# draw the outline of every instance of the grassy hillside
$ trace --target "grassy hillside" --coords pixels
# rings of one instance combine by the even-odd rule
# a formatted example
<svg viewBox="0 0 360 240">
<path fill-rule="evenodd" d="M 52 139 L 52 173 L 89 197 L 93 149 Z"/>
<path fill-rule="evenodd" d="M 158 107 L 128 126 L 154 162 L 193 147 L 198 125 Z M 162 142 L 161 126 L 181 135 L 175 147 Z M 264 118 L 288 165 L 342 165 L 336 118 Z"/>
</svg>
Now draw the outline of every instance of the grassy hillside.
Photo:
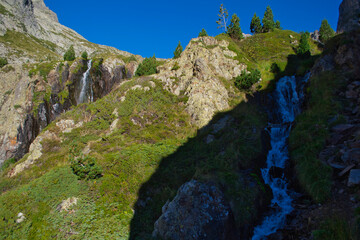
<svg viewBox="0 0 360 240">
<path fill-rule="evenodd" d="M 219 40 L 225 40 L 230 42 L 228 49 L 237 53 L 236 60 L 247 65 L 249 69 L 259 69 L 263 80 L 261 84 L 263 89 L 266 89 L 271 81 L 286 75 L 303 74 L 311 67 L 316 57 L 306 59 L 302 59 L 296 56 L 296 52 L 300 39 L 300 34 L 294 32 L 289 30 L 280 30 L 276 29 L 272 32 L 259 34 L 255 34 L 254 36 L 238 41 L 231 39 L 228 35 L 222 34 L 216 37 Z M 315 56 L 321 53 L 321 51 L 315 42 L 309 39 L 311 47 L 311 54 Z M 274 71 L 274 64 L 278 65 L 278 70 Z"/>
</svg>

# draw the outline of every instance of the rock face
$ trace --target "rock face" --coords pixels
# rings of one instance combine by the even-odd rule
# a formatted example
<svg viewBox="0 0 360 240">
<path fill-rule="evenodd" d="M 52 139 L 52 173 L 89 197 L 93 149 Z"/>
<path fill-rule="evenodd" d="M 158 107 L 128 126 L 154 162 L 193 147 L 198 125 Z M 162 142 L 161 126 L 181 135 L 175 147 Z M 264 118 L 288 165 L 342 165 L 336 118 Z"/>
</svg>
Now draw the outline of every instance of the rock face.
<svg viewBox="0 0 360 240">
<path fill-rule="evenodd" d="M 75 50 L 79 56 L 79 54 L 84 51 L 91 53 L 95 51 L 100 52 L 109 52 L 126 56 L 131 56 L 131 54 L 111 47 L 103 46 L 91 43 L 73 30 L 62 25 L 58 21 L 57 15 L 53 12 L 45 5 L 43 0 L 0 0 L 0 6 L 4 9 L 0 14 L 0 35 L 4 35 L 9 30 L 31 35 L 39 39 L 55 43 L 55 52 L 62 55 L 69 47 L 70 45 L 74 45 Z M 10 59 L 16 62 L 18 59 Z"/>
<path fill-rule="evenodd" d="M 226 240 L 233 239 L 231 231 L 233 228 L 234 222 L 230 207 L 226 201 L 222 193 L 215 185 L 202 183 L 195 180 L 193 180 L 181 186 L 175 198 L 171 202 L 166 204 L 163 208 L 163 215 L 156 221 L 153 233 L 154 237 L 160 237 L 164 239 L 180 240 L 181 239 L 195 240 L 202 239 Z"/>
<path fill-rule="evenodd" d="M 5 159 L 13 158 L 20 159 L 28 152 L 31 144 L 43 129 L 61 114 L 77 104 L 77 92 L 79 92 L 80 84 L 83 72 L 87 70 L 83 67 L 87 65 L 86 61 L 82 60 L 76 60 L 70 67 L 67 62 L 58 64 L 50 72 L 45 80 L 42 76 L 36 75 L 30 78 L 29 71 L 24 69 L 21 65 L 10 65 L 14 69 L 8 72 L 0 71 L 0 107 L 0 166 Z M 132 76 L 127 70 L 123 61 L 107 60 L 104 63 L 99 65 L 99 72 L 95 71 L 91 72 L 90 76 L 93 80 L 93 84 L 94 100 L 101 98 L 110 92 L 115 85 L 119 83 L 129 75 Z M 37 98 L 35 95 L 44 96 L 44 98 Z M 47 94 L 49 99 L 44 99 Z M 122 73 L 127 71 L 127 75 Z M 37 104 L 36 101 L 42 101 Z"/>
<path fill-rule="evenodd" d="M 163 80 L 166 89 L 177 95 L 184 94 L 189 97 L 187 104 L 187 111 L 192 117 L 194 123 L 200 127 L 206 125 L 217 111 L 222 111 L 229 108 L 228 99 L 228 91 L 225 87 L 222 81 L 228 81 L 237 76 L 247 67 L 243 64 L 240 64 L 232 58 L 237 55 L 227 48 L 229 43 L 225 41 L 219 41 L 212 37 L 199 37 L 201 38 L 192 39 L 182 54 L 180 58 L 170 60 L 157 69 L 161 72 L 153 77 Z"/>
<path fill-rule="evenodd" d="M 343 0 L 339 8 L 339 17 L 337 29 L 337 32 L 340 33 L 348 31 L 354 30 L 360 27 L 360 1 L 358 0 Z"/>
</svg>

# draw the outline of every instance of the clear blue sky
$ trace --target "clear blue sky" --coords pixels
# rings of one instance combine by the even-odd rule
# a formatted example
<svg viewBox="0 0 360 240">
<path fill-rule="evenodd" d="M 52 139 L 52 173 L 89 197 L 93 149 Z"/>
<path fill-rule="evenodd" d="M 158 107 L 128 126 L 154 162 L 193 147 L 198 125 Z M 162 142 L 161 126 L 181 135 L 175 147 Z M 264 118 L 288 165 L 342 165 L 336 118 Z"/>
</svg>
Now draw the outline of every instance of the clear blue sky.
<svg viewBox="0 0 360 240">
<path fill-rule="evenodd" d="M 189 41 L 197 36 L 201 29 L 205 28 L 209 35 L 214 36 L 221 33 L 216 24 L 219 7 L 222 2 L 231 15 L 236 12 L 240 19 L 240 24 L 243 32 L 249 33 L 249 25 L 252 17 L 255 12 L 262 18 L 267 5 L 271 5 L 274 15 L 274 19 L 280 21 L 283 28 L 298 32 L 303 31 L 313 31 L 319 28 L 322 20 L 326 17 L 334 30 L 336 30 L 338 15 L 338 10 L 341 0 L 303 0 L 299 1 L 287 0 L 226 0 L 222 1 L 216 0 L 205 0 L 201 1 L 191 0 L 176 1 L 166 0 L 151 1 L 147 0 L 130 0 L 126 1 L 112 0 L 45 0 L 45 4 L 58 15 L 60 23 L 75 30 L 91 42 L 112 46 L 122 50 L 148 57 L 154 55 L 161 58 L 171 58 L 179 40 L 185 48 Z"/>
</svg>

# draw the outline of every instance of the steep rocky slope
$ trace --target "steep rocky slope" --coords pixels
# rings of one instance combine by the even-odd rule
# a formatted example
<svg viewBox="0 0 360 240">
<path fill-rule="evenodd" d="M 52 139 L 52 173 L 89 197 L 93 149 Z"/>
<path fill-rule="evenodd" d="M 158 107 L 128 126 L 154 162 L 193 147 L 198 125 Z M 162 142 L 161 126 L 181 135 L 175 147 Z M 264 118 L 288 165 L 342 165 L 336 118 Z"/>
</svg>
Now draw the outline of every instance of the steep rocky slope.
<svg viewBox="0 0 360 240">
<path fill-rule="evenodd" d="M 360 1 L 358 0 L 344 0 L 341 4 L 339 8 L 339 18 L 338 22 L 337 31 L 339 33 L 355 30 L 360 27 Z"/>
<path fill-rule="evenodd" d="M 73 30 L 62 25 L 58 22 L 57 15 L 46 7 L 43 0 L 0 0 L 0 54 L 7 57 L 12 62 L 23 62 L 58 58 L 73 44 L 78 55 L 84 51 L 91 53 L 95 52 L 100 53 L 109 53 L 120 54 L 126 56 L 130 56 L 128 52 L 121 51 L 114 48 L 95 44 L 89 42 Z M 32 47 L 28 46 L 31 42 Z"/>
</svg>

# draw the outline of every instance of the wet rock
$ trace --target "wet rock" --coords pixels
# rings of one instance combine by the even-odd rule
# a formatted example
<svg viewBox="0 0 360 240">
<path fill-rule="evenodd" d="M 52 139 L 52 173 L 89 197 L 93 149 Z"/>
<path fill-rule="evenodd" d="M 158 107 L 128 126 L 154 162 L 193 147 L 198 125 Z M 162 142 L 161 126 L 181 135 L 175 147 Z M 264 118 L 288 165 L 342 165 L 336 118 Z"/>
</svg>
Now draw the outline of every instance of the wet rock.
<svg viewBox="0 0 360 240">
<path fill-rule="evenodd" d="M 163 207 L 163 212 L 159 219 L 155 222 L 153 236 L 165 239 L 179 240 L 182 239 L 192 240 L 203 239 L 225 240 L 231 239 L 231 232 L 234 222 L 229 204 L 227 203 L 223 194 L 216 186 L 210 183 L 201 183 L 195 180 L 193 180 L 182 185 L 174 199 Z"/>
<path fill-rule="evenodd" d="M 347 185 L 350 187 L 356 185 L 360 184 L 360 169 L 352 169 L 349 176 Z"/>
</svg>

